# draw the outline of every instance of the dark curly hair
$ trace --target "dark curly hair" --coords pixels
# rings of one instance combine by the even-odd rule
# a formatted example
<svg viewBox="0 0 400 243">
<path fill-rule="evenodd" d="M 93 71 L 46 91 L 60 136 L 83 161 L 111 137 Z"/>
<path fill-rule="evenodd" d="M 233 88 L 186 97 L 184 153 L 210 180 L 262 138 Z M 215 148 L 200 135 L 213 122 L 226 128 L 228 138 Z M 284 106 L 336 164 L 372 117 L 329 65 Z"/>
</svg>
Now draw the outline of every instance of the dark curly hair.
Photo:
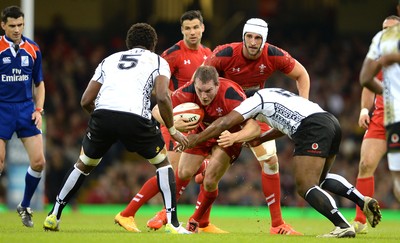
<svg viewBox="0 0 400 243">
<path fill-rule="evenodd" d="M 2 12 L 1 13 L 1 20 L 3 23 L 7 23 L 8 18 L 14 18 L 16 19 L 20 17 L 24 17 L 24 13 L 22 11 L 20 7 L 16 6 L 11 6 L 4 8 Z"/>
<path fill-rule="evenodd" d="M 126 40 L 126 44 L 128 49 L 131 49 L 135 47 L 140 46 L 146 48 L 146 49 L 154 52 L 155 48 L 156 45 L 158 40 L 156 32 L 152 26 L 146 23 L 137 23 L 133 25 L 132 25 L 128 31 L 127 33 Z"/>
</svg>

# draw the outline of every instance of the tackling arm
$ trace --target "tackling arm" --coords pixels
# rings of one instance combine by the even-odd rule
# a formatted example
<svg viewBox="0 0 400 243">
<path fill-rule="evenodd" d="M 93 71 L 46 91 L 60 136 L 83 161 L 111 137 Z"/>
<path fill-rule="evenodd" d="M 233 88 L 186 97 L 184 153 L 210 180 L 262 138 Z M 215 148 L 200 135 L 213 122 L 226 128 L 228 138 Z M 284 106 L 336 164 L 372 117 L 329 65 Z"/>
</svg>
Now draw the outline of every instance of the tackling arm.
<svg viewBox="0 0 400 243">
<path fill-rule="evenodd" d="M 273 140 L 280 137 L 284 136 L 285 134 L 278 130 L 274 128 L 271 128 L 271 129 L 264 133 L 259 137 L 252 140 L 253 141 L 247 142 L 253 147 L 254 147 L 258 146 L 267 141 Z"/>
<path fill-rule="evenodd" d="M 224 147 L 228 147 L 234 144 L 235 143 L 240 143 L 252 140 L 260 136 L 261 131 L 260 127 L 257 122 L 253 119 L 248 119 L 245 123 L 243 127 L 240 131 L 233 133 L 231 133 L 227 130 L 222 132 L 217 141 L 219 145 L 220 146 Z"/>
<path fill-rule="evenodd" d="M 224 116 L 219 118 L 213 122 L 203 131 L 198 134 L 193 134 L 188 136 L 189 142 L 188 148 L 189 147 L 193 147 L 197 144 L 205 141 L 211 138 L 217 137 L 219 135 L 224 131 L 229 129 L 235 125 L 241 124 L 244 120 L 244 118 L 241 114 L 234 110 L 233 109 L 230 113 Z"/>
</svg>

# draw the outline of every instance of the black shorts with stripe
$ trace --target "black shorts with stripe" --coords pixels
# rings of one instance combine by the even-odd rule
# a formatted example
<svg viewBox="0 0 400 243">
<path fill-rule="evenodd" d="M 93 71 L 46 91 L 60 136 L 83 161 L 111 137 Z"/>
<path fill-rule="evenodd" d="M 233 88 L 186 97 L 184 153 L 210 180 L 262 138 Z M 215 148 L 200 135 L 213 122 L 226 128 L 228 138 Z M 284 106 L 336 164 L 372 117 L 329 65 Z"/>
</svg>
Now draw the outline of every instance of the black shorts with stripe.
<svg viewBox="0 0 400 243">
<path fill-rule="evenodd" d="M 136 152 L 147 159 L 153 158 L 162 150 L 165 145 L 160 130 L 157 126 L 155 121 L 146 119 L 140 116 L 131 113 L 101 109 L 93 112 L 89 121 L 85 136 L 82 143 L 85 154 L 92 159 L 97 159 L 103 157 L 104 155 L 115 142 L 120 141 L 129 152 Z"/>
<path fill-rule="evenodd" d="M 340 145 L 342 135 L 341 134 L 341 128 L 339 123 L 335 116 L 327 112 L 322 113 L 316 113 L 311 115 L 303 120 L 297 130 L 292 136 L 292 139 L 295 145 L 294 155 L 301 156 L 313 156 L 326 158 L 332 155 L 336 155 L 338 153 Z"/>
</svg>

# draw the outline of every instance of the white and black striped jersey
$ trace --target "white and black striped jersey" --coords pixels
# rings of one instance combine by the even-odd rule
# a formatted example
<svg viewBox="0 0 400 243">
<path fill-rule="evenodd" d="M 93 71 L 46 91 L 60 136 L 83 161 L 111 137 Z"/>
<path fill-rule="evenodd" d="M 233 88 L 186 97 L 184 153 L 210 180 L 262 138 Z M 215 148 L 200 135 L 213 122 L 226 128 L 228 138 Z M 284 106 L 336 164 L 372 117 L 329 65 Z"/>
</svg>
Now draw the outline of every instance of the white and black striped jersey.
<svg viewBox="0 0 400 243">
<path fill-rule="evenodd" d="M 102 84 L 101 88 L 95 102 L 95 110 L 100 109 L 105 109 L 133 113 L 151 120 L 150 100 L 156 77 L 162 75 L 170 79 L 170 69 L 168 63 L 160 56 L 148 50 L 139 48 L 135 48 L 130 50 L 114 53 L 103 60 L 96 69 L 92 79 Z"/>
<path fill-rule="evenodd" d="M 272 127 L 291 137 L 296 131 L 303 119 L 315 113 L 325 112 L 319 105 L 295 94 L 283 89 L 277 88 L 265 88 L 258 91 L 251 97 L 245 100 L 237 107 L 234 110 L 240 113 L 245 119 L 254 118 L 266 123 Z"/>
<path fill-rule="evenodd" d="M 384 104 L 384 112 L 385 116 L 384 121 L 385 125 L 392 124 L 396 122 L 400 122 L 400 63 L 396 63 L 383 68 L 383 84 L 384 88 L 383 92 Z M 368 51 L 367 58 L 374 60 L 376 60 L 384 55 L 395 53 L 399 53 L 400 49 L 400 23 L 379 32 L 375 35 L 370 46 Z"/>
</svg>

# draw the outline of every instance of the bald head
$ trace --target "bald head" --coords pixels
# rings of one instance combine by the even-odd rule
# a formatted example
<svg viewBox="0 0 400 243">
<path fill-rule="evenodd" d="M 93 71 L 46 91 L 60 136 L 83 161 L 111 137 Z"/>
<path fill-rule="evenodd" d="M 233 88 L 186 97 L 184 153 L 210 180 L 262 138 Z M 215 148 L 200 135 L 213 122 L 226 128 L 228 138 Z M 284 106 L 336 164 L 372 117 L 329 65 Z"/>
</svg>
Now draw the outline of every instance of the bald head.
<svg viewBox="0 0 400 243">
<path fill-rule="evenodd" d="M 395 15 L 390 15 L 392 16 L 387 17 L 384 21 L 382 25 L 382 28 L 385 29 L 394 25 L 400 23 L 400 17 Z"/>
</svg>

